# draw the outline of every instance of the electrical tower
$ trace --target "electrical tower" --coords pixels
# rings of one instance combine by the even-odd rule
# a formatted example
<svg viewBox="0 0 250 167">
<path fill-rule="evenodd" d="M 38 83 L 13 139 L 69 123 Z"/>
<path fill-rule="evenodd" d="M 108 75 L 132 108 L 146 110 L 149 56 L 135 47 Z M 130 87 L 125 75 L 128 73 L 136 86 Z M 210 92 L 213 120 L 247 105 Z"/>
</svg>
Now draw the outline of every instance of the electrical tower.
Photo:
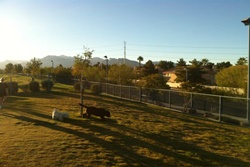
<svg viewBox="0 0 250 167">
<path fill-rule="evenodd" d="M 124 40 L 124 64 L 126 64 L 126 42 Z"/>
</svg>

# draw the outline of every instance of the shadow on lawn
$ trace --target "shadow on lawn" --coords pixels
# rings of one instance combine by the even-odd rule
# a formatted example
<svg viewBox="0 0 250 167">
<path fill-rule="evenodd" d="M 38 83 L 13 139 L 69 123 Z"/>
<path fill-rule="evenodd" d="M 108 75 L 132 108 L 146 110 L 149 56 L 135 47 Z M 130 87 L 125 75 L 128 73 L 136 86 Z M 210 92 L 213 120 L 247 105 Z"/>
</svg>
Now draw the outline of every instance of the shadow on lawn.
<svg viewBox="0 0 250 167">
<path fill-rule="evenodd" d="M 147 149 L 150 153 L 160 154 L 165 157 L 173 158 L 175 162 L 182 162 L 187 164 L 191 164 L 195 166 L 214 166 L 215 164 L 219 166 L 245 166 L 249 165 L 249 164 L 233 158 L 224 156 L 203 150 L 195 145 L 189 144 L 178 138 L 179 134 L 177 137 L 173 134 L 162 135 L 158 133 L 156 134 L 148 132 L 147 133 L 137 130 L 121 125 L 117 124 L 116 121 L 108 120 L 104 122 L 99 120 L 96 122 L 100 125 L 94 125 L 92 121 L 97 121 L 97 119 L 87 121 L 76 119 L 70 119 L 65 123 L 82 127 L 84 126 L 90 129 L 93 133 L 93 134 L 87 134 L 82 131 L 80 131 L 57 125 L 58 124 L 47 122 L 49 121 L 31 118 L 27 116 L 21 115 L 17 115 L 5 113 L 4 116 L 13 118 L 17 119 L 31 123 L 36 126 L 43 126 L 50 129 L 74 135 L 82 139 L 89 140 L 89 141 L 98 145 L 107 150 L 111 151 L 114 155 L 118 155 L 123 158 L 123 159 L 127 165 L 132 166 L 137 163 L 140 166 L 170 166 L 170 164 L 162 159 L 156 159 L 144 156 L 136 152 L 137 147 Z M 95 132 L 104 135 L 111 136 L 116 140 L 109 141 L 96 137 L 94 134 Z M 47 119 L 51 119 L 50 116 L 40 113 L 34 111 L 28 113 L 39 117 Z M 193 157 L 189 155 L 187 156 L 177 152 L 177 150 L 179 151 L 192 153 Z M 147 142 L 148 140 L 155 141 L 151 143 Z M 165 148 L 171 148 L 171 150 Z M 113 162 L 108 162 L 111 164 Z M 175 166 L 174 164 L 171 165 Z"/>
<path fill-rule="evenodd" d="M 136 153 L 129 149 L 126 145 L 122 146 L 117 143 L 110 142 L 99 138 L 94 135 L 84 134 L 86 133 L 82 132 L 68 128 L 60 126 L 57 125 L 46 121 L 43 121 L 24 116 L 19 116 L 12 114 L 7 114 L 3 114 L 8 117 L 13 118 L 31 123 L 37 126 L 43 126 L 50 129 L 63 132 L 74 135 L 80 138 L 82 138 L 98 145 L 108 150 L 112 151 L 115 155 L 119 155 L 124 158 L 124 159 L 129 166 L 134 164 L 135 163 L 139 164 L 141 166 L 146 166 L 150 167 L 153 165 L 163 165 L 165 164 L 161 160 L 157 160 L 140 155 Z M 92 130 L 94 130 L 100 132 L 105 129 L 98 128 L 97 126 L 92 126 L 94 125 L 87 124 L 86 126 Z M 76 120 L 78 126 L 79 124 L 79 120 L 77 122 Z"/>
<path fill-rule="evenodd" d="M 247 166 L 250 164 L 234 158 L 224 156 L 211 152 L 206 151 L 192 144 L 187 143 L 181 139 L 181 134 L 174 134 L 176 132 L 171 132 L 172 134 L 167 134 L 144 132 L 137 129 L 136 130 L 123 125 L 117 124 L 116 121 L 110 120 L 103 122 L 94 118 L 90 120 L 69 119 L 66 123 L 81 127 L 86 126 L 92 131 L 104 135 L 111 136 L 117 140 L 109 141 L 99 138 L 92 134 L 86 134 L 86 133 L 58 125 L 47 121 L 51 119 L 51 116 L 38 112 L 32 108 L 32 105 L 25 105 L 25 109 L 17 106 L 9 106 L 8 108 L 13 111 L 17 110 L 22 114 L 18 115 L 5 113 L 4 116 L 13 118 L 32 123 L 37 126 L 43 126 L 50 129 L 63 132 L 74 135 L 80 138 L 88 140 L 108 150 L 113 152 L 113 154 L 118 155 L 123 158 L 127 165 L 131 166 L 135 164 L 139 164 L 139 166 L 171 166 L 162 159 L 156 159 L 144 156 L 141 154 L 135 152 L 137 147 L 148 149 L 150 153 L 160 154 L 166 157 L 171 157 L 176 163 L 181 162 L 191 164 L 195 166 L 214 166 L 215 164 L 219 166 Z M 152 110 L 152 108 L 148 108 L 146 104 L 137 105 L 137 102 L 119 101 L 115 98 L 105 96 L 105 99 L 101 96 L 88 95 L 87 99 L 90 100 L 97 101 L 101 104 L 103 103 L 108 106 L 111 101 L 114 106 L 140 110 L 155 115 L 170 117 L 189 123 L 196 124 L 196 126 L 201 126 L 205 125 L 207 127 L 208 125 L 199 121 L 188 119 L 167 113 L 163 113 L 161 109 Z M 25 100 L 25 98 L 34 97 L 35 95 L 22 97 L 13 97 L 12 102 L 16 100 Z M 51 96 L 68 96 L 68 93 L 54 92 Z M 21 113 L 27 113 L 38 117 L 38 119 L 33 118 Z M 47 98 L 48 94 L 44 93 L 40 98 Z M 80 97 L 75 94 L 71 94 L 71 97 Z M 95 120 L 100 126 L 92 124 Z M 193 153 L 190 155 L 183 155 L 183 153 Z M 147 142 L 148 140 L 155 141 L 151 143 Z M 182 153 L 178 153 L 177 150 L 182 151 Z M 46 120 L 40 120 L 39 118 L 42 118 Z M 172 148 L 168 149 L 165 148 Z"/>
</svg>

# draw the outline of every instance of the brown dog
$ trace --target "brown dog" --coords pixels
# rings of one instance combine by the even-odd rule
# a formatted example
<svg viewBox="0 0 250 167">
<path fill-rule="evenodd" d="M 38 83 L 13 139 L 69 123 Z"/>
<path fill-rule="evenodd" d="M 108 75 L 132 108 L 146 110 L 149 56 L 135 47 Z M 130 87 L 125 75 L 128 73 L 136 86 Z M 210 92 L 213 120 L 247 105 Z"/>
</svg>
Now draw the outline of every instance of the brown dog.
<svg viewBox="0 0 250 167">
<path fill-rule="evenodd" d="M 107 116 L 105 117 L 110 117 L 111 115 L 109 111 L 103 108 L 91 107 L 85 105 L 81 103 L 79 103 L 79 105 L 85 107 L 86 109 L 86 115 L 89 119 L 91 116 L 92 115 L 94 115 L 99 116 L 102 120 L 106 119 L 103 117 Z"/>
</svg>

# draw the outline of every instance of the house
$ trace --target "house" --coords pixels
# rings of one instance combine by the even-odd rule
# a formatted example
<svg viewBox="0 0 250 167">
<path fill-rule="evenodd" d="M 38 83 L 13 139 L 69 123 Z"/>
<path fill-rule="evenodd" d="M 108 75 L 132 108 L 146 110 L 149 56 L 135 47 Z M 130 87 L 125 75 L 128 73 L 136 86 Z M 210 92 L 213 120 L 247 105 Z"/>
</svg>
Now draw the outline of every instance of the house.
<svg viewBox="0 0 250 167">
<path fill-rule="evenodd" d="M 167 77 L 168 82 L 175 83 L 176 83 L 175 80 L 177 77 L 175 74 L 175 68 L 172 68 L 172 69 L 162 72 L 163 75 L 166 79 Z"/>
<path fill-rule="evenodd" d="M 215 77 L 216 71 L 215 71 L 212 69 L 208 67 L 204 66 L 200 68 L 202 69 L 201 70 L 205 73 L 203 74 L 202 75 L 202 79 L 203 77 L 206 81 L 205 82 L 206 85 L 214 85 L 216 84 L 215 79 Z M 176 69 L 174 68 L 163 72 L 162 71 L 163 76 L 167 78 L 168 79 L 168 83 L 170 86 L 174 84 L 175 83 L 177 82 L 174 80 L 178 77 L 175 74 Z"/>
</svg>

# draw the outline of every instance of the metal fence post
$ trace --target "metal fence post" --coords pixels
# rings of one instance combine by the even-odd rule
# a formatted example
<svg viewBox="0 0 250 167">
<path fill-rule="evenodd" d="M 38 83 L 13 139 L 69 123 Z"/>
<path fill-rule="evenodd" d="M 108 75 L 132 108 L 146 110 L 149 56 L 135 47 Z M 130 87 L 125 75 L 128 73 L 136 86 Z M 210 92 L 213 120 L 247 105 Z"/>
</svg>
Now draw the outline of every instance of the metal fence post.
<svg viewBox="0 0 250 167">
<path fill-rule="evenodd" d="M 9 91 L 10 89 L 9 95 L 12 95 L 12 77 L 10 75 L 10 84 L 9 82 L 10 86 L 10 88 Z"/>
<path fill-rule="evenodd" d="M 139 88 L 139 102 L 142 102 L 142 88 Z"/>
<path fill-rule="evenodd" d="M 219 122 L 221 122 L 221 118 L 222 110 L 222 96 L 219 96 Z"/>
<path fill-rule="evenodd" d="M 193 94 L 191 92 L 190 97 L 190 101 L 191 99 L 190 104 L 190 106 L 192 110 L 194 106 L 193 105 Z"/>
<path fill-rule="evenodd" d="M 169 108 L 171 108 L 171 91 L 169 91 Z"/>
<path fill-rule="evenodd" d="M 122 98 L 122 85 L 120 85 L 120 98 Z"/>
<path fill-rule="evenodd" d="M 131 101 L 131 86 L 129 86 L 129 98 Z"/>
<path fill-rule="evenodd" d="M 249 110 L 250 104 L 250 99 L 248 97 L 247 99 L 247 104 L 246 117 L 246 122 L 249 123 L 250 119 L 249 118 L 250 108 Z M 250 29 L 250 28 L 249 27 L 249 29 Z M 250 74 L 249 73 L 249 75 L 250 75 Z"/>
</svg>

